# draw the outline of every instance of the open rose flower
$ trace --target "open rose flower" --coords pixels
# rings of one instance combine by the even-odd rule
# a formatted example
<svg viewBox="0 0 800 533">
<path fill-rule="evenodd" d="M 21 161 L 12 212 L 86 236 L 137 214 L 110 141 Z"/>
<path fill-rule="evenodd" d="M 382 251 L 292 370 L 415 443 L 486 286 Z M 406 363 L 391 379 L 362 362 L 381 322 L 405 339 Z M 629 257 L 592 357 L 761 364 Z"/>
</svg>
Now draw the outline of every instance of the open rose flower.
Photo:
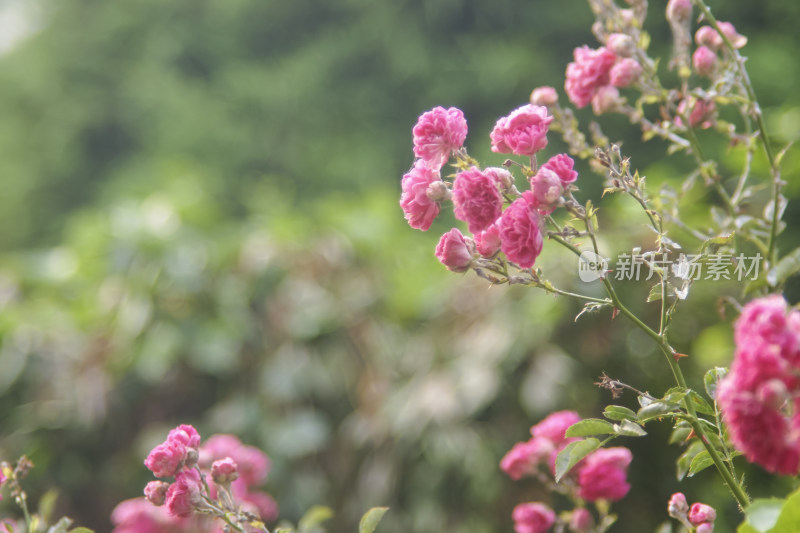
<svg viewBox="0 0 800 533">
<path fill-rule="evenodd" d="M 528 104 L 513 111 L 510 115 L 499 119 L 490 135 L 493 152 L 530 156 L 547 146 L 547 133 L 553 117 L 547 114 L 547 107 Z"/>
<path fill-rule="evenodd" d="M 436 107 L 421 115 L 413 129 L 414 154 L 425 161 L 429 167 L 438 170 L 447 162 L 451 153 L 461 148 L 467 135 L 467 123 L 461 110 L 453 107 L 446 109 L 442 107 Z"/>
</svg>

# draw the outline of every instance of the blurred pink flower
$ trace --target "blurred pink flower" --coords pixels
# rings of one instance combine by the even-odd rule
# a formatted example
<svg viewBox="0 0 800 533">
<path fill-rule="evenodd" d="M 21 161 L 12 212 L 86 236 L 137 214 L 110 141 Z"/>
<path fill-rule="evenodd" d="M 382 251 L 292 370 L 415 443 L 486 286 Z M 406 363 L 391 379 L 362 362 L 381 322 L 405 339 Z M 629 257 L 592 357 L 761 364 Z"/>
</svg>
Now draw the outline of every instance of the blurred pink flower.
<svg viewBox="0 0 800 533">
<path fill-rule="evenodd" d="M 515 507 L 512 513 L 512 517 L 514 521 L 514 529 L 516 533 L 544 533 L 555 523 L 555 513 L 551 508 L 541 503 L 533 502 L 520 504 Z"/>
<path fill-rule="evenodd" d="M 614 53 L 604 47 L 595 50 L 586 46 L 574 49 L 574 61 L 568 64 L 566 72 L 565 90 L 571 102 L 579 108 L 583 108 L 591 102 L 599 88 L 610 84 L 610 71 L 616 61 L 617 57 Z"/>
<path fill-rule="evenodd" d="M 615 64 L 610 71 L 610 83 L 616 87 L 624 88 L 629 86 L 638 80 L 642 72 L 642 67 L 636 60 L 629 58 L 624 58 Z"/>
<path fill-rule="evenodd" d="M 501 469 L 513 480 L 518 480 L 525 476 L 536 472 L 539 464 L 546 460 L 555 449 L 553 443 L 547 439 L 534 437 L 527 441 L 516 443 L 503 458 L 500 463 Z"/>
<path fill-rule="evenodd" d="M 624 447 L 600 448 L 587 456 L 578 476 L 579 490 L 578 495 L 588 501 L 604 500 L 615 501 L 622 499 L 630 490 L 630 486 L 627 481 L 627 469 L 632 459 L 632 455 L 629 449 Z"/>
<path fill-rule="evenodd" d="M 531 428 L 531 434 L 535 437 L 545 438 L 551 441 L 554 445 L 558 445 L 566 441 L 565 432 L 572 425 L 581 420 L 577 412 L 568 410 L 563 410 L 552 413 L 540 422 Z"/>
<path fill-rule="evenodd" d="M 530 103 L 536 106 L 554 106 L 558 101 L 558 95 L 556 91 L 553 87 L 543 86 L 534 89 L 530 96 Z"/>
<path fill-rule="evenodd" d="M 700 76 L 711 77 L 715 72 L 718 60 L 716 53 L 706 46 L 699 46 L 695 51 L 692 57 L 692 61 L 695 72 Z"/>
</svg>

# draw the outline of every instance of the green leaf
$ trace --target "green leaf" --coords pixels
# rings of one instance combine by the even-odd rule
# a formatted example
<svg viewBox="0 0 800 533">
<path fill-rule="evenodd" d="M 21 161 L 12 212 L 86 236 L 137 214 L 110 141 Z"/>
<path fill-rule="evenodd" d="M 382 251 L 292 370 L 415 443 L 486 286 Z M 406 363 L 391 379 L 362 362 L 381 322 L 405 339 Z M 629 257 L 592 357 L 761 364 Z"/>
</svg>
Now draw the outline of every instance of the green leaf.
<svg viewBox="0 0 800 533">
<path fill-rule="evenodd" d="M 373 507 L 366 512 L 362 517 L 359 524 L 359 533 L 373 533 L 385 514 L 390 509 L 387 507 Z"/>
<path fill-rule="evenodd" d="M 732 232 L 727 235 L 722 235 L 705 240 L 701 248 L 701 253 L 705 251 L 709 247 L 714 251 L 715 251 L 732 240 L 736 232 Z"/>
<path fill-rule="evenodd" d="M 629 420 L 634 421 L 637 417 L 636 413 L 632 410 L 623 406 L 609 405 L 604 409 L 603 415 L 610 420 L 619 421 L 625 420 Z"/>
<path fill-rule="evenodd" d="M 555 464 L 555 481 L 559 482 L 563 476 L 567 474 L 578 462 L 592 452 L 598 449 L 601 444 L 599 440 L 592 438 L 588 438 L 582 440 L 573 442 L 567 445 L 557 456 Z"/>
<path fill-rule="evenodd" d="M 681 421 L 675 425 L 668 441 L 669 444 L 676 444 L 680 443 L 685 442 L 687 438 L 691 433 L 692 429 L 688 422 L 685 421 Z"/>
<path fill-rule="evenodd" d="M 713 461 L 707 450 L 703 449 L 693 457 L 691 462 L 689 468 L 687 476 L 692 477 L 699 472 L 712 465 Z"/>
<path fill-rule="evenodd" d="M 800 490 L 798 490 L 788 496 L 784 505 L 775 528 L 775 533 L 784 533 L 800 531 Z"/>
<path fill-rule="evenodd" d="M 684 389 L 680 387 L 673 387 L 667 391 L 664 395 L 661 400 L 662 402 L 674 404 L 679 405 L 683 399 L 688 393 L 688 390 Z"/>
<path fill-rule="evenodd" d="M 604 420 L 598 419 L 586 419 L 575 423 L 566 430 L 565 437 L 582 437 L 596 435 L 615 434 L 614 425 Z"/>
<path fill-rule="evenodd" d="M 716 394 L 718 385 L 722 378 L 728 373 L 728 369 L 723 367 L 716 367 L 707 371 L 704 376 L 704 384 L 706 392 L 710 398 L 716 400 Z"/>
<path fill-rule="evenodd" d="M 58 495 L 57 491 L 53 490 L 49 490 L 40 498 L 38 508 L 38 513 L 45 522 L 50 522 Z"/>
<path fill-rule="evenodd" d="M 797 248 L 789 254 L 783 257 L 767 274 L 766 279 L 770 286 L 774 287 L 782 284 L 791 276 L 800 272 L 800 248 Z"/>
<path fill-rule="evenodd" d="M 323 522 L 333 517 L 333 512 L 329 507 L 323 506 L 314 506 L 308 510 L 300 520 L 298 524 L 298 528 L 300 532 L 307 532 L 312 530 Z"/>
<path fill-rule="evenodd" d="M 274 530 L 274 533 L 294 533 L 294 529 L 290 527 L 281 527 Z"/>
<path fill-rule="evenodd" d="M 68 533 L 94 533 L 94 531 L 85 527 L 78 527 L 73 529 Z"/>
<path fill-rule="evenodd" d="M 746 521 L 737 529 L 737 533 L 778 533 L 775 528 L 786 500 L 774 498 L 768 499 L 757 499 L 746 509 Z M 785 532 L 790 533 L 790 529 Z"/>
<path fill-rule="evenodd" d="M 638 437 L 647 435 L 647 432 L 639 425 L 629 420 L 624 420 L 618 425 L 614 424 L 614 429 L 615 433 L 621 436 Z"/>
<path fill-rule="evenodd" d="M 679 457 L 676 462 L 676 476 L 679 481 L 683 480 L 689 471 L 691 463 L 695 456 L 705 449 L 703 445 L 698 439 L 693 439 L 693 440 L 686 450 Z"/>
<path fill-rule="evenodd" d="M 638 421 L 642 423 L 653 419 L 662 417 L 667 414 L 676 410 L 677 409 L 677 405 L 665 403 L 666 402 L 656 401 L 645 407 L 643 407 L 638 411 L 637 416 Z"/>
<path fill-rule="evenodd" d="M 703 398 L 699 394 L 692 390 L 688 393 L 689 400 L 697 411 L 703 414 L 710 415 L 715 415 L 715 411 L 713 407 Z"/>
</svg>

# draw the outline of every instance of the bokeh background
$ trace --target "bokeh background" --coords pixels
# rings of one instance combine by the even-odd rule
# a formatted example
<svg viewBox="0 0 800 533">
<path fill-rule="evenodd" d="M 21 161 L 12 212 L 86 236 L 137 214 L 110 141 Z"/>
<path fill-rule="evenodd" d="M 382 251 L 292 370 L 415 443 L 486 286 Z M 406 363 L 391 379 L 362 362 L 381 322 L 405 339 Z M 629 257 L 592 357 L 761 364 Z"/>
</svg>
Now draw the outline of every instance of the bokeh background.
<svg viewBox="0 0 800 533">
<path fill-rule="evenodd" d="M 602 371 L 657 394 L 671 385 L 669 371 L 649 340 L 603 312 L 573 321 L 578 304 L 520 288 L 488 287 L 480 279 L 448 273 L 432 255 L 438 237 L 455 223 L 445 215 L 425 234 L 408 228 L 398 205 L 400 177 L 413 162 L 410 130 L 420 113 L 436 105 L 460 107 L 469 121 L 468 149 L 488 165 L 504 160 L 489 151 L 488 134 L 496 119 L 525 102 L 536 85 L 563 86 L 563 71 L 576 45 L 593 45 L 590 8 L 582 1 L 373 0 L 127 0 L 3 0 L 0 5 L 0 453 L 8 461 L 26 452 L 37 465 L 26 484 L 34 501 L 52 486 L 60 489 L 59 511 L 98 531 L 110 531 L 109 513 L 119 500 L 137 496 L 150 478 L 142 458 L 177 423 L 192 423 L 204 436 L 229 431 L 269 453 L 273 463 L 267 486 L 291 521 L 315 504 L 330 505 L 336 512 L 331 531 L 353 531 L 361 513 L 373 505 L 391 506 L 380 532 L 509 532 L 515 503 L 548 498 L 533 481 L 513 483 L 497 467 L 502 455 L 552 409 L 576 409 L 584 417 L 598 417 L 611 398 L 592 384 Z M 800 4 L 794 0 L 710 1 L 712 10 L 751 39 L 743 52 L 771 131 L 780 145 L 800 138 Z M 630 476 L 634 489 L 620 506 L 617 531 L 650 531 L 666 519 L 666 499 L 677 489 L 720 507 L 720 531 L 730 531 L 737 512 L 711 470 L 678 485 L 673 465 L 682 448 L 664 443 L 670 428 L 655 423 L 648 438 L 627 441 L 635 455 Z M 730 317 L 717 314 L 720 294 L 741 295 L 737 285 L 700 284 L 674 323 L 673 342 L 686 354 L 692 383 L 699 387 L 703 369 L 731 360 Z M 654 184 L 681 178 L 689 166 L 683 155 L 668 158 L 660 141 L 642 144 L 636 131 L 612 116 L 602 125 Z M 599 205 L 607 244 L 621 250 L 653 241 L 629 204 L 608 198 Z M 577 288 L 572 258 L 547 245 L 540 262 L 547 276 L 566 288 Z M 663 1 L 653 1 L 648 24 L 654 55 L 669 53 Z M 780 494 L 790 486 L 749 468 L 750 488 L 755 495 Z M 629 283 L 620 291 L 646 318 L 658 311 L 644 302 L 647 284 Z M 800 157 L 795 149 L 785 157 L 786 195 L 797 199 Z M 781 249 L 797 247 L 798 206 L 790 201 Z M 600 199 L 601 179 L 581 162 L 581 197 Z M 708 138 L 709 150 L 729 161 L 721 167 L 734 176 L 741 154 Z M 702 212 L 715 198 L 700 193 L 693 204 Z M 764 162 L 757 159 L 754 174 L 765 181 Z M 551 135 L 551 154 L 565 148 Z M 617 401 L 634 408 L 634 397 Z M 5 500 L 2 513 L 16 512 Z"/>
</svg>

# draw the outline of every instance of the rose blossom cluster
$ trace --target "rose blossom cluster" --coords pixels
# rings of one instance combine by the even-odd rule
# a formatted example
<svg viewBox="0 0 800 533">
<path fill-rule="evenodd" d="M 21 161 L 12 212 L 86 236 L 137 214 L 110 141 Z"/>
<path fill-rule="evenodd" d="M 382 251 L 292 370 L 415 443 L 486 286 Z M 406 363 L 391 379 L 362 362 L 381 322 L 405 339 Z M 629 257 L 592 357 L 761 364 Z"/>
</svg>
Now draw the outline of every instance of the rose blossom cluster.
<svg viewBox="0 0 800 533">
<path fill-rule="evenodd" d="M 735 325 L 735 355 L 730 370 L 718 387 L 717 398 L 733 444 L 750 461 L 759 464 L 771 472 L 786 475 L 797 475 L 800 471 L 800 311 L 790 310 L 782 296 L 773 295 L 755 300 L 745 306 Z"/>
<path fill-rule="evenodd" d="M 116 533 L 221 532 L 224 526 L 208 517 L 239 516 L 246 521 L 257 520 L 271 521 L 277 517 L 277 505 L 269 495 L 252 489 L 265 480 L 269 469 L 269 460 L 265 454 L 256 448 L 244 445 L 233 435 L 213 435 L 200 446 L 200 436 L 193 426 L 182 424 L 169 432 L 167 439 L 153 448 L 144 461 L 145 465 L 159 480 L 149 482 L 144 489 L 145 497 L 122 501 L 111 514 Z"/>
<path fill-rule="evenodd" d="M 403 176 L 400 204 L 411 227 L 425 231 L 429 229 L 444 202 L 452 200 L 455 217 L 467 224 L 471 237 L 454 228 L 443 235 L 436 249 L 436 257 L 449 269 L 456 272 L 467 271 L 478 258 L 492 259 L 500 252 L 521 268 L 531 268 L 543 247 L 543 216 L 550 214 L 560 204 L 564 193 L 577 178 L 573 160 L 566 154 L 556 155 L 535 170 L 534 155 L 547 146 L 548 128 L 553 119 L 544 105 L 526 104 L 498 120 L 490 135 L 492 151 L 531 157 L 532 165 L 529 181 L 530 189 L 520 193 L 514 185 L 514 178 L 507 169 L 495 167 L 479 168 L 461 148 L 466 134 L 466 123 L 461 112 L 454 108 L 448 110 L 438 107 L 421 115 L 413 129 L 415 154 L 419 157 L 412 168 Z M 441 162 L 446 161 L 454 152 L 458 158 L 460 170 L 451 181 L 443 179 L 440 172 Z"/>
<path fill-rule="evenodd" d="M 530 429 L 532 438 L 527 441 L 516 443 L 500 462 L 500 466 L 514 481 L 526 476 L 544 476 L 545 466 L 550 476 L 554 475 L 556 457 L 568 444 L 580 439 L 566 437 L 566 430 L 581 419 L 575 411 L 559 411 L 553 413 Z M 627 481 L 627 470 L 632 458 L 630 450 L 624 447 L 600 448 L 579 462 L 568 474 L 569 482 L 565 489 L 574 492 L 575 496 L 589 502 L 601 500 L 618 501 L 628 493 L 630 485 Z M 555 513 L 543 503 L 525 503 L 517 506 L 512 513 L 517 533 L 544 533 L 555 523 Z M 588 531 L 593 523 L 592 515 L 586 508 L 578 507 L 569 514 L 570 527 L 573 532 Z"/>
<path fill-rule="evenodd" d="M 709 533 L 713 532 L 716 515 L 715 509 L 709 505 L 697 502 L 689 506 L 684 493 L 673 493 L 668 503 L 668 515 L 678 520 L 691 529 L 694 528 L 695 533 Z"/>
<path fill-rule="evenodd" d="M 591 103 L 595 113 L 600 114 L 614 109 L 620 100 L 618 88 L 628 87 L 638 80 L 642 72 L 642 66 L 632 57 L 636 47 L 631 37 L 625 34 L 613 33 L 608 38 L 605 46 L 593 50 L 585 45 L 575 49 L 573 53 L 574 61 L 569 63 L 566 70 L 565 90 L 571 102 L 579 108 L 583 108 Z"/>
</svg>

